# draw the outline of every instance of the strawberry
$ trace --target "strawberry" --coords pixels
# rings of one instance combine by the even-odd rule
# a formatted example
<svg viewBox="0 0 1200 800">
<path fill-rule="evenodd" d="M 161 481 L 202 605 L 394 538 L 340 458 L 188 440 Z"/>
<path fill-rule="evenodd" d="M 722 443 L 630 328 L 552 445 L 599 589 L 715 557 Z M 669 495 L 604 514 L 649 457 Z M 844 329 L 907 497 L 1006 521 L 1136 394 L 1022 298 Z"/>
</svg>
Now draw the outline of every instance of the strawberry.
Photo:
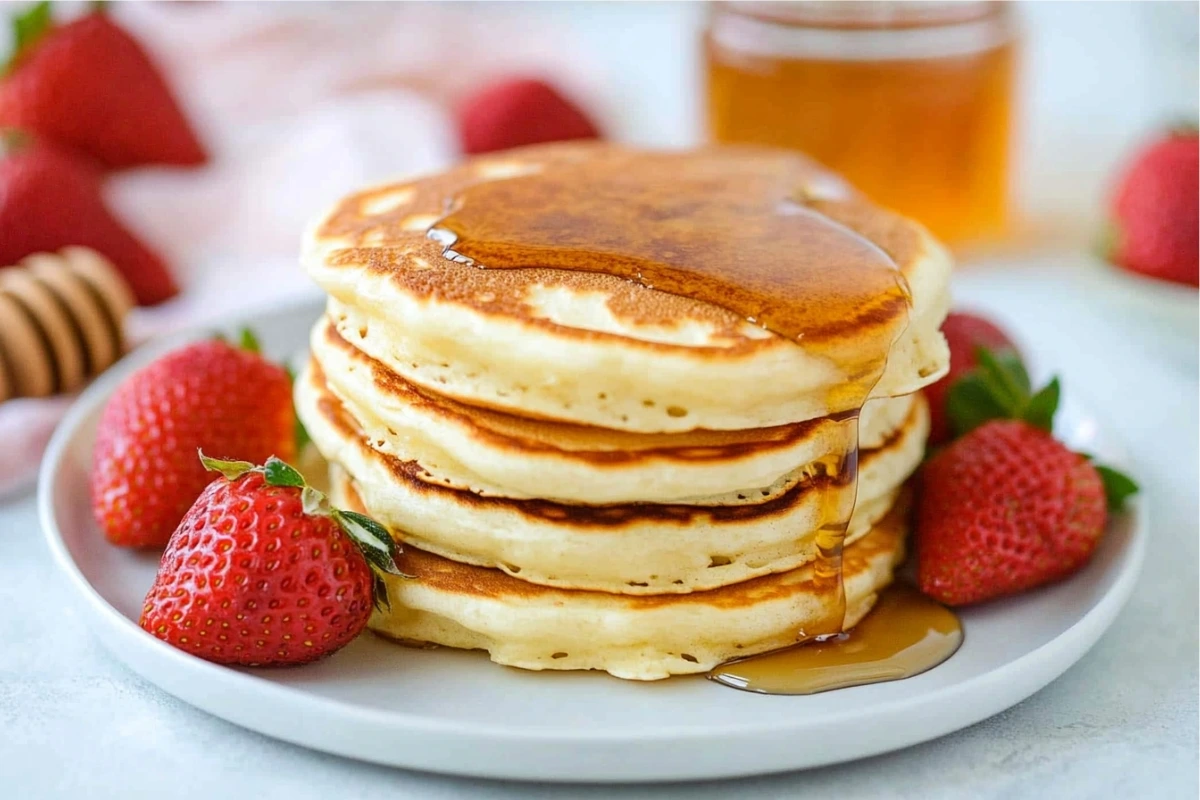
<svg viewBox="0 0 1200 800">
<path fill-rule="evenodd" d="M 111 543 L 131 547 L 163 547 L 187 510 L 212 478 L 194 456 L 199 447 L 229 458 L 262 461 L 273 454 L 289 459 L 295 456 L 295 417 L 291 402 L 291 382 L 286 370 L 261 358 L 251 336 L 243 350 L 219 340 L 199 342 L 163 356 L 126 379 L 109 400 L 100 418 L 90 480 L 94 516 Z"/>
<path fill-rule="evenodd" d="M 206 161 L 206 154 L 164 80 L 141 46 L 103 13 L 94 12 L 61 26 L 52 24 L 48 2 L 39 3 L 14 20 L 16 50 L 0 83 L 0 127 L 22 128 L 87 154 L 106 167 L 117 168 L 154 163 L 193 165 Z"/>
<path fill-rule="evenodd" d="M 475 154 L 546 142 L 600 138 L 599 130 L 586 114 L 546 83 L 535 79 L 508 79 L 489 85 L 469 98 L 461 107 L 458 120 L 461 143 L 465 153 Z"/>
<path fill-rule="evenodd" d="M 1140 152 L 1122 175 L 1113 196 L 1111 208 L 1109 259 L 1125 269 L 1155 278 L 1193 286 L 1200 285 L 1200 140 L 1194 128 L 1186 132 L 1174 132 L 1152 143 Z"/>
<path fill-rule="evenodd" d="M 0 266 L 12 264 L 31 253 L 56 251 L 70 245 L 87 246 L 101 253 L 114 263 L 129 284 L 138 302 L 145 305 L 158 303 L 175 295 L 178 290 L 163 261 L 131 234 L 108 210 L 101 195 L 100 175 L 92 163 L 48 143 L 8 134 L 6 151 L 0 159 Z"/>
<path fill-rule="evenodd" d="M 201 493 L 172 536 L 162 558 L 154 584 L 146 596 L 139 624 L 149 633 L 190 654 L 222 664 L 250 666 L 286 666 L 307 663 L 329 655 L 354 639 L 365 628 L 374 604 L 387 605 L 387 595 L 379 573 L 400 574 L 395 565 L 396 546 L 387 531 L 365 515 L 330 508 L 323 495 L 311 487 L 295 469 L 275 457 L 258 467 L 246 462 L 212 460 L 201 454 L 202 468 L 222 472 Z"/>
<path fill-rule="evenodd" d="M 1070 575 L 1087 561 L 1103 533 L 1107 517 L 1103 483 L 1095 468 L 1082 456 L 1071 452 L 1044 430 L 1019 420 L 992 420 L 955 442 L 933 458 L 925 468 L 917 531 L 918 579 L 921 591 L 947 605 L 966 605 L 1024 591 Z"/>
<path fill-rule="evenodd" d="M 918 585 L 923 592 L 946 605 L 967 605 L 1021 592 L 1066 577 L 1086 564 L 1104 531 L 1108 510 L 1118 511 L 1138 487 L 1129 478 L 1112 469 L 1093 465 L 1087 456 L 1074 453 L 1052 437 L 1051 426 L 1059 395 L 1058 379 L 1033 394 L 1019 360 L 1002 361 L 981 348 L 977 372 L 951 387 L 948 408 L 958 428 L 966 433 L 930 459 L 923 469 L 917 515 L 916 541 Z"/>
<path fill-rule="evenodd" d="M 976 354 L 977 348 L 984 347 L 1003 355 L 1019 358 L 1015 347 L 1007 334 L 992 322 L 980 316 L 968 313 L 951 312 L 941 327 L 950 349 L 950 366 L 948 374 L 923 390 L 930 406 L 931 425 L 928 443 L 932 446 L 941 444 L 953 438 L 953 431 L 946 410 L 946 397 L 951 385 L 964 375 L 973 371 L 978 365 Z"/>
</svg>

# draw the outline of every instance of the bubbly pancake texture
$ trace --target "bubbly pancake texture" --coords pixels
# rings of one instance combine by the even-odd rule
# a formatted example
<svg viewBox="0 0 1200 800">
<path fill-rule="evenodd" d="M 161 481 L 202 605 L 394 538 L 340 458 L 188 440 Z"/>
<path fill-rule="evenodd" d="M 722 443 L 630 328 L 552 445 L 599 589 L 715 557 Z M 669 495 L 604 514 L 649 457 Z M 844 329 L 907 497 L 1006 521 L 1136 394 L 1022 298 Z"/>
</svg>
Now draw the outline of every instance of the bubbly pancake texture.
<svg viewBox="0 0 1200 800">
<path fill-rule="evenodd" d="M 534 670 L 603 670 L 624 679 L 655 680 L 679 674 L 704 672 L 724 661 L 793 645 L 808 623 L 819 619 L 824 610 L 812 582 L 812 569 L 805 567 L 708 591 L 688 594 L 639 597 L 537 586 L 496 570 L 459 563 L 407 545 L 398 560 L 399 568 L 416 579 L 388 578 L 390 609 L 376 611 L 369 623 L 372 631 L 403 643 L 486 650 L 496 663 Z M 892 582 L 894 568 L 903 559 L 906 505 L 903 501 L 844 553 L 845 628 L 853 627 L 872 608 L 878 592 Z M 334 478 L 333 500 L 342 507 L 365 511 L 351 482 L 341 473 Z"/>
<path fill-rule="evenodd" d="M 314 442 L 329 461 L 339 464 L 354 478 L 369 513 L 406 542 L 464 563 L 497 568 L 533 584 L 641 595 L 674 594 L 709 589 L 796 567 L 816 557 L 816 533 L 828 494 L 840 487 L 816 468 L 798 467 L 770 486 L 679 503 L 625 503 L 591 506 L 483 495 L 476 487 L 447 485 L 416 461 L 381 452 L 325 384 L 318 368 L 309 367 L 296 381 L 296 408 Z M 920 463 L 928 427 L 928 411 L 923 399 L 913 401 L 908 418 L 881 447 L 861 453 L 858 475 L 858 502 L 848 527 L 848 541 L 860 537 L 888 511 L 899 488 Z"/>
<path fill-rule="evenodd" d="M 841 443 L 842 433 L 837 421 L 822 419 L 746 431 L 697 431 L 668 434 L 639 434 L 568 423 L 529 419 L 487 409 L 473 408 L 417 386 L 347 343 L 324 318 L 313 328 L 311 350 L 330 391 L 336 395 L 378 451 L 420 462 L 430 473 L 450 479 L 454 484 L 486 487 L 489 494 L 592 504 L 627 502 L 668 502 L 770 486 L 800 465 L 809 464 L 832 453 Z M 914 399 L 910 396 L 870 400 L 860 416 L 859 444 L 864 450 L 880 447 L 908 419 Z"/>
<path fill-rule="evenodd" d="M 887 364 L 872 396 L 890 397 L 909 393 L 943 375 L 949 358 L 938 329 L 948 307 L 949 260 L 942 249 L 916 224 L 871 206 L 830 173 L 797 156 L 774 151 L 721 148 L 688 154 L 636 152 L 603 144 L 535 147 L 469 162 L 440 176 L 361 192 L 346 199 L 309 230 L 304 247 L 304 265 L 330 296 L 329 315 L 344 338 L 412 383 L 463 402 L 520 415 L 645 433 L 763 428 L 794 423 L 856 409 L 866 382 L 862 364 Z M 812 284 L 812 302 L 800 305 L 803 336 L 787 339 L 725 308 L 602 273 L 555 269 L 549 251 L 537 269 L 486 269 L 448 259 L 428 233 L 446 215 L 469 230 L 481 227 L 472 210 L 502 197 L 539 197 L 539 219 L 552 221 L 558 197 L 583 197 L 591 184 L 617 196 L 653 185 L 660 193 L 627 227 L 599 231 L 599 235 L 670 243 L 655 254 L 665 259 L 695 257 L 699 226 L 678 229 L 700 197 L 719 196 L 725 210 L 745 207 L 748 225 L 768 202 L 781 204 L 789 218 L 770 219 L 759 238 L 795 237 L 793 287 Z M 845 261 L 875 265 L 840 283 L 838 265 Z M 911 310 L 885 289 L 890 279 L 911 299 Z M 675 215 L 655 226 L 654 209 Z M 748 258 L 761 243 L 748 236 Z M 446 205 L 465 196 L 466 205 L 456 210 Z M 482 251 L 498 261 L 507 250 Z M 629 221 L 618 215 L 608 218 L 615 226 Z M 724 238 L 738 234 L 732 221 Z"/>
</svg>

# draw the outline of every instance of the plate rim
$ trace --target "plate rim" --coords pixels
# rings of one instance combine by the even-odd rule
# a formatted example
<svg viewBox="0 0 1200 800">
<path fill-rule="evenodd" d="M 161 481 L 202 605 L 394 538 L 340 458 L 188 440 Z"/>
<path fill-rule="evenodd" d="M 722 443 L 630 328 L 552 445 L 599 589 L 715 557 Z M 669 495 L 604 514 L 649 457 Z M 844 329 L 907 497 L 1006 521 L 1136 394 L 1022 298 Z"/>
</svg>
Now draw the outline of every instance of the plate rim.
<svg viewBox="0 0 1200 800">
<path fill-rule="evenodd" d="M 814 719 L 801 714 L 794 718 L 766 717 L 764 722 L 657 727 L 639 731 L 602 728 L 515 728 L 493 723 L 451 721 L 405 711 L 372 709 L 313 694 L 299 687 L 281 685 L 259 675 L 214 664 L 184 653 L 149 635 L 104 598 L 88 580 L 72 556 L 59 525 L 54 500 L 63 465 L 76 437 L 121 380 L 151 357 L 202 332 L 235 324 L 231 321 L 184 332 L 141 346 L 90 386 L 74 402 L 54 432 L 38 472 L 37 512 L 44 537 L 56 564 L 103 628 L 91 629 L 105 649 L 147 681 L 197 709 L 259 733 L 316 750 L 380 764 L 476 777 L 610 783 L 711 779 L 804 769 L 867 757 L 928 741 L 975 724 L 1025 699 L 1060 676 L 1093 647 L 1126 604 L 1142 572 L 1149 526 L 1148 504 L 1139 496 L 1127 511 L 1131 533 L 1120 554 L 1121 570 L 1110 587 L 1075 623 L 1050 640 L 993 669 L 924 693 L 846 709 Z M 973 704 L 976 712 L 942 717 L 934 724 L 927 723 L 918 736 L 883 737 L 848 756 L 805 760 L 799 747 L 792 763 L 738 770 L 698 764 L 688 773 L 666 770 L 635 775 L 613 775 L 594 766 L 590 772 L 557 765 L 552 751 L 590 745 L 639 745 L 710 741 L 730 736 L 758 737 L 797 736 L 829 725 L 848 726 L 921 708 L 946 708 L 963 695 L 991 697 L 991 702 Z M 226 693 L 253 693 L 274 705 L 287 704 L 296 712 L 345 717 L 352 724 L 371 724 L 408 736 L 447 737 L 483 746 L 502 740 L 508 745 L 548 747 L 541 769 L 526 769 L 517 764 L 464 760 L 454 763 L 408 758 L 403 747 L 385 757 L 359 753 L 349 743 L 339 747 L 304 733 L 254 721 L 252 713 L 238 714 L 215 710 L 192 693 L 180 690 L 181 681 L 164 681 L 144 664 L 153 659 L 200 685 Z M 320 307 L 309 300 L 265 310 L 255 316 L 285 316 Z M 1107 424 L 1102 431 L 1126 464 L 1128 451 Z M 1007 691 L 988 691 L 990 684 L 998 684 Z M 1012 681 L 1014 671 L 1024 680 Z"/>
</svg>

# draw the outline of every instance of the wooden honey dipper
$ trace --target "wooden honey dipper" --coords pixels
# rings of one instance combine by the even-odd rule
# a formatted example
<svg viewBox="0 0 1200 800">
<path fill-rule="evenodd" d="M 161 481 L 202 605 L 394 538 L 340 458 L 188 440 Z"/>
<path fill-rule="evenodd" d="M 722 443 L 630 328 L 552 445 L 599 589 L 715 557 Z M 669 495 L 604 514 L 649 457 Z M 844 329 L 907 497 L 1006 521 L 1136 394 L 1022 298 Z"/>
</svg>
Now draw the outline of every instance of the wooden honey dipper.
<svg viewBox="0 0 1200 800">
<path fill-rule="evenodd" d="M 19 265 L 0 269 L 0 401 L 18 397 L 40 397 L 75 391 L 118 359 L 125 351 L 124 320 L 134 303 L 133 293 L 112 264 L 100 254 L 84 247 L 67 247 L 56 253 L 39 253 L 25 257 Z"/>
</svg>

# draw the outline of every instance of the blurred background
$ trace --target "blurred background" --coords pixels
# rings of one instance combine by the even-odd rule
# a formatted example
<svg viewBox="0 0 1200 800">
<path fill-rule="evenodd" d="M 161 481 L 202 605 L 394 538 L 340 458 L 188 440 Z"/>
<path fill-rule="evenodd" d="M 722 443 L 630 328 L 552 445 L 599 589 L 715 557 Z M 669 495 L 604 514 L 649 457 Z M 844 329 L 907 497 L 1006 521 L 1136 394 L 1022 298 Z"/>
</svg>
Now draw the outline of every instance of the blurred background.
<svg viewBox="0 0 1200 800">
<path fill-rule="evenodd" d="M 1135 331 L 1152 329 L 1175 368 L 1195 377 L 1197 331 L 1195 157 L 1190 157 L 1192 205 L 1183 209 L 1184 275 L 1168 281 L 1114 266 L 1115 197 L 1125 171 L 1173 127 L 1197 123 L 1197 2 L 841 3 L 263 3 L 134 2 L 109 4 L 104 13 L 148 54 L 208 155 L 202 164 L 150 164 L 103 170 L 101 192 L 111 213 L 166 264 L 179 293 L 127 317 L 129 342 L 315 293 L 295 261 L 305 223 L 344 192 L 363 184 L 437 169 L 471 153 L 542 139 L 593 135 L 630 144 L 677 147 L 717 140 L 767 143 L 804 149 L 847 175 L 869 194 L 924 221 L 955 249 L 961 268 L 1052 270 L 1087 288 L 1087 297 Z M 62 406 L 11 401 L 0 407 L 0 433 L 41 429 L 28 416 L 50 419 Z M 34 53 L 0 80 L 0 128 L 23 120 L 1 93 L 29 69 Z M 89 13 L 90 6 L 62 2 L 51 11 L 57 25 Z M 15 16 L 36 7 L 12 2 L 3 9 Z"/>
<path fill-rule="evenodd" d="M 803 26 L 804 4 L 786 4 L 800 23 L 775 4 L 557 2 L 553 3 L 358 4 L 120 3 L 113 11 L 159 60 L 213 155 L 203 170 L 137 170 L 112 182 L 113 203 L 166 254 L 203 306 L 223 261 L 247 256 L 281 261 L 280 279 L 305 286 L 293 263 L 303 223 L 340 193 L 365 182 L 436 169 L 461 156 L 456 117 L 474 94 L 510 77 L 541 77 L 585 111 L 605 138 L 647 146 L 686 146 L 710 139 L 764 141 L 812 150 L 888 204 L 903 206 L 958 244 L 967 262 L 981 251 L 1069 246 L 1092 251 L 1101 235 L 1117 170 L 1164 127 L 1197 118 L 1197 4 L 1164 2 L 965 4 L 983 16 L 963 23 L 999 29 L 925 36 L 920 28 L 888 28 L 896 19 L 963 15 L 964 4 L 833 4 L 863 30 L 820 28 L 820 13 Z M 844 140 L 855 134 L 863 144 L 837 157 L 821 137 Z M 906 82 L 912 66 L 887 57 L 902 52 L 919 70 Z M 834 109 L 819 120 L 810 120 L 813 104 Z M 807 41 L 796 33 L 834 33 Z M 912 184 L 943 178 L 946 186 Z M 864 149 L 879 154 L 862 165 Z M 1000 64 L 988 48 L 1003 48 Z M 794 133 L 778 128 L 790 117 Z"/>
</svg>

